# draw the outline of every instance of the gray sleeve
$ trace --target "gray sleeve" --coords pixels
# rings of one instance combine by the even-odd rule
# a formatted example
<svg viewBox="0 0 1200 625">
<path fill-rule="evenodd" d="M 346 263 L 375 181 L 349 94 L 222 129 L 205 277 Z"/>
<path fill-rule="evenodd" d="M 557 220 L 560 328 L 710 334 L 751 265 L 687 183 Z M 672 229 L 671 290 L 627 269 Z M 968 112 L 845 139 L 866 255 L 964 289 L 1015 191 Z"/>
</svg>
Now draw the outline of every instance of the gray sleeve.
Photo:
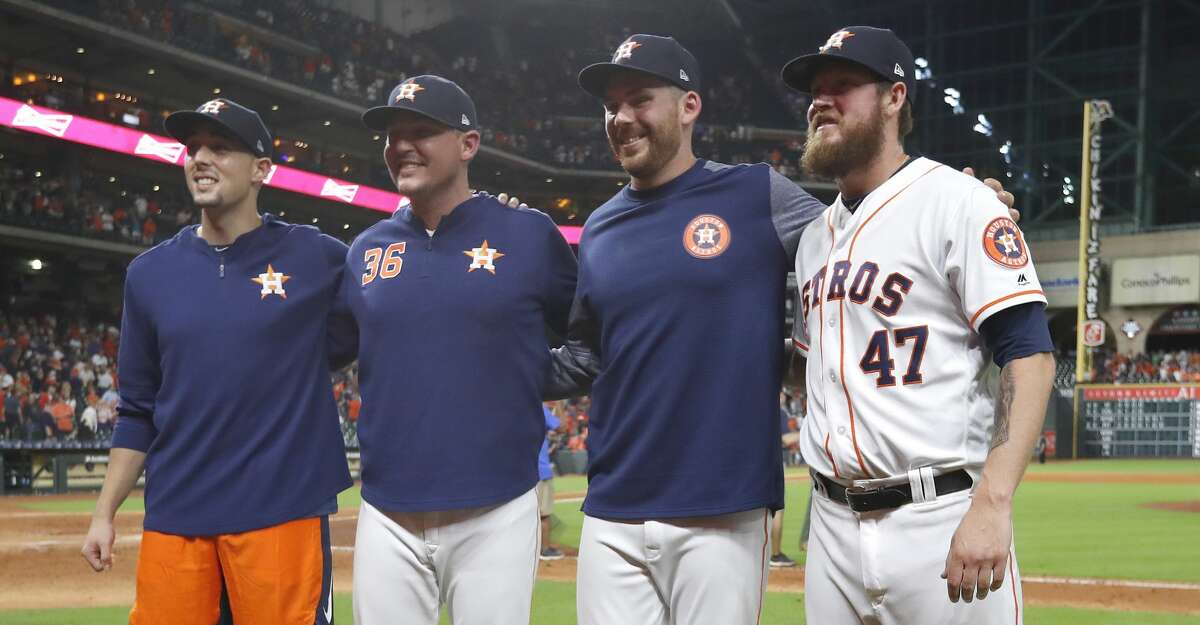
<svg viewBox="0 0 1200 625">
<path fill-rule="evenodd" d="M 771 215 L 780 240 L 788 256 L 789 263 L 794 264 L 799 242 L 804 229 L 808 224 L 822 214 L 827 207 L 819 200 L 807 192 L 794 182 L 772 169 L 769 169 Z"/>
</svg>

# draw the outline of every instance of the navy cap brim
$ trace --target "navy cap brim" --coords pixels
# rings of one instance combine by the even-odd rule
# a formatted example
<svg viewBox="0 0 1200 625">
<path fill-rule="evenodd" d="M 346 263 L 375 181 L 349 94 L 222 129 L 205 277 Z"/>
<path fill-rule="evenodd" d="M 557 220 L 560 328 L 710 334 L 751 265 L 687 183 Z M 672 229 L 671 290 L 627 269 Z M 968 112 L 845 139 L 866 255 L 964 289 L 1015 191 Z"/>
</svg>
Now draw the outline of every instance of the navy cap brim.
<svg viewBox="0 0 1200 625">
<path fill-rule="evenodd" d="M 163 126 L 167 134 L 183 145 L 195 131 L 198 126 L 206 124 L 218 127 L 225 134 L 234 139 L 244 147 L 246 151 L 260 158 L 268 158 L 267 155 L 258 153 L 253 147 L 246 143 L 233 128 L 224 122 L 220 118 L 195 111 L 177 111 L 170 114 L 164 119 Z"/>
<path fill-rule="evenodd" d="M 883 80 L 891 82 L 894 78 L 884 76 L 868 65 L 856 60 L 837 55 L 814 53 L 795 58 L 785 64 L 781 71 L 781 78 L 786 85 L 795 90 L 802 93 L 811 93 L 811 82 L 820 67 L 824 64 L 834 62 L 840 62 L 857 66 L 865 69 Z M 904 82 L 898 80 L 894 82 Z"/>
<path fill-rule="evenodd" d="M 578 76 L 578 83 L 588 93 L 602 100 L 606 97 L 606 89 L 612 77 L 621 73 L 633 73 L 649 76 L 678 87 L 687 91 L 695 91 L 695 87 L 672 77 L 642 69 L 610 62 L 600 62 L 588 66 L 581 70 Z"/>
<path fill-rule="evenodd" d="M 375 106 L 362 113 L 362 121 L 367 128 L 375 131 L 386 132 L 392 119 L 400 112 L 411 112 L 432 120 L 455 130 L 464 130 L 449 124 L 445 121 L 413 107 L 398 105 Z"/>
</svg>

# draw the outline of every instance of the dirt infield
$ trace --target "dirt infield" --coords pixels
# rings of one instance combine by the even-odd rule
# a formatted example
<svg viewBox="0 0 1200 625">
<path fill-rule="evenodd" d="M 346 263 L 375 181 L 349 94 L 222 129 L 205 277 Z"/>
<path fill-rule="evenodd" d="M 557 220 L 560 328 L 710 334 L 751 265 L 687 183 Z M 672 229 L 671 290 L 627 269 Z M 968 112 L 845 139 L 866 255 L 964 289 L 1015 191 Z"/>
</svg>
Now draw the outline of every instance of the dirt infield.
<svg viewBox="0 0 1200 625">
<path fill-rule="evenodd" d="M 135 565 L 142 523 L 142 513 L 118 514 L 114 570 L 101 574 L 93 573 L 78 553 L 90 520 L 86 513 L 33 512 L 22 506 L 33 501 L 47 501 L 45 497 L 0 497 L 0 581 L 0 606 L 7 608 L 86 607 L 129 604 L 133 601 Z M 1022 582 L 1027 604 L 1200 614 L 1200 585 L 1109 580 L 1026 577 Z M 343 510 L 331 520 L 331 536 L 334 547 L 335 586 L 342 592 L 351 589 L 351 566 L 357 510 Z M 1089 482 L 1200 483 L 1200 476 L 1156 475 L 1150 474 L 1062 473 L 1026 476 L 1035 481 Z M 803 569 L 771 570 L 769 585 L 770 590 L 797 592 L 803 590 Z M 568 558 L 543 564 L 538 575 L 544 579 L 574 582 L 576 560 Z M 1150 504 L 1154 507 L 1200 512 L 1200 502 Z M 55 499 L 94 500 L 94 495 L 66 495 Z M 567 500 L 579 497 L 580 493 L 563 493 L 556 498 Z"/>
<path fill-rule="evenodd" d="M 1196 513 L 1200 513 L 1200 500 L 1196 501 L 1176 502 L 1158 502 L 1145 504 L 1145 507 L 1153 509 L 1169 510 L 1176 511 Z"/>
</svg>

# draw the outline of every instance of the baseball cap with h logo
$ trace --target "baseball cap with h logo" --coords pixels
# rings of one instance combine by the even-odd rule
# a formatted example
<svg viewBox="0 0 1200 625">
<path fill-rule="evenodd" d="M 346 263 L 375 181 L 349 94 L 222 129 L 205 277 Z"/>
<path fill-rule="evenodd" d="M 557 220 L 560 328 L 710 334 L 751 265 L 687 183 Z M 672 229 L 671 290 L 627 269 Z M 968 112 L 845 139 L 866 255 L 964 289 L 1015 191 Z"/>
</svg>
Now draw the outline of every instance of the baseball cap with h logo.
<svg viewBox="0 0 1200 625">
<path fill-rule="evenodd" d="M 478 129 L 475 106 L 469 95 L 457 83 L 436 75 L 422 75 L 405 80 L 394 87 L 385 104 L 371 108 L 362 115 L 362 122 L 371 130 L 384 131 L 398 111 L 411 111 L 439 122 L 455 130 L 466 131 Z"/>
<path fill-rule="evenodd" d="M 273 150 L 273 139 L 258 113 L 231 100 L 219 98 L 206 102 L 193 111 L 177 111 L 169 115 L 164 121 L 164 128 L 167 134 L 181 143 L 185 143 L 201 124 L 210 124 L 216 126 L 218 130 L 235 138 L 258 158 L 271 158 Z"/>
<path fill-rule="evenodd" d="M 672 37 L 667 37 L 644 34 L 633 34 L 615 50 L 611 61 L 592 64 L 586 67 L 579 73 L 578 82 L 585 91 L 598 98 L 604 99 L 606 87 L 612 76 L 621 72 L 631 71 L 652 76 L 688 91 L 700 91 L 700 69 L 695 57 Z"/>
<path fill-rule="evenodd" d="M 903 82 L 907 87 L 907 98 L 911 103 L 916 101 L 914 57 L 908 47 L 892 30 L 865 26 L 848 26 L 837 31 L 814 53 L 794 58 L 782 68 L 781 77 L 789 87 L 803 93 L 811 93 L 811 83 L 818 70 L 827 63 L 838 60 L 863 67 L 887 82 Z"/>
</svg>

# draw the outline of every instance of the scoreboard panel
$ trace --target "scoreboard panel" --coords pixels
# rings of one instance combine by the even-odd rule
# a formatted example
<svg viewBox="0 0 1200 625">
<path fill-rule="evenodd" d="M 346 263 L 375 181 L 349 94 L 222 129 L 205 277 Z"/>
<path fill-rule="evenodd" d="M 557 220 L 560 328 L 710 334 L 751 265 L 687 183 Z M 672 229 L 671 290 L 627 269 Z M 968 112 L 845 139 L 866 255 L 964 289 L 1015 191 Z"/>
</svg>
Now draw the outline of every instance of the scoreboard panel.
<svg viewBox="0 0 1200 625">
<path fill-rule="evenodd" d="M 1084 457 L 1200 457 L 1200 384 L 1162 384 L 1158 385 L 1080 385 L 1081 441 L 1080 455 Z"/>
</svg>

